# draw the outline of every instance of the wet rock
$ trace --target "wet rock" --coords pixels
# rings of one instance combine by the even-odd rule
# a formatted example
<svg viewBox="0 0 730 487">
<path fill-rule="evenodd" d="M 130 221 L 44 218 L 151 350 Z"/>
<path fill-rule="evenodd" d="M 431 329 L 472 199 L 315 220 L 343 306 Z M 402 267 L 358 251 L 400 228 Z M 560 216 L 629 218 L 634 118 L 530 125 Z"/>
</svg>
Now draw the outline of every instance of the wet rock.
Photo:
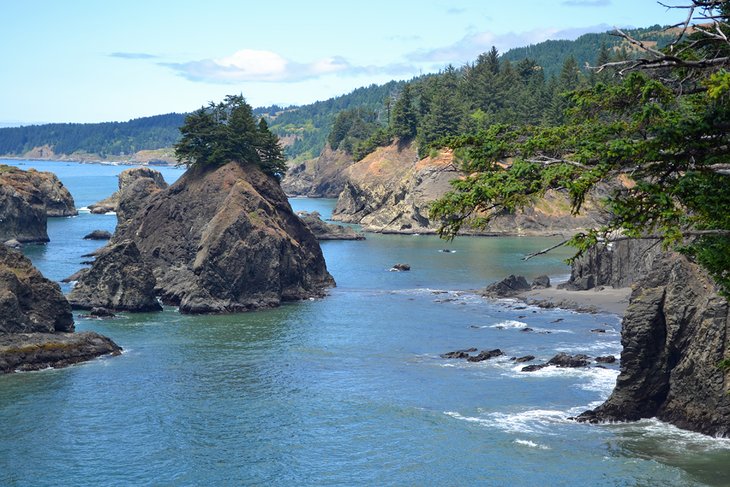
<svg viewBox="0 0 730 487">
<path fill-rule="evenodd" d="M 535 359 L 535 356 L 533 355 L 525 355 L 527 356 L 520 357 L 515 359 L 515 362 L 518 363 L 522 363 L 529 362 Z"/>
<path fill-rule="evenodd" d="M 616 357 L 612 355 L 607 355 L 609 356 L 600 356 L 595 358 L 595 362 L 600 363 L 615 363 L 616 361 Z"/>
<path fill-rule="evenodd" d="M 533 332 L 534 330 L 534 329 L 529 327 L 525 327 L 520 330 L 522 332 Z"/>
<path fill-rule="evenodd" d="M 593 333 L 606 333 L 606 329 L 600 329 L 596 328 L 598 329 L 591 329 L 590 331 Z"/>
<path fill-rule="evenodd" d="M 105 308 L 101 307 L 95 307 L 90 310 L 89 315 L 89 316 L 94 317 L 100 318 L 115 317 L 115 314 L 111 311 Z"/>
<path fill-rule="evenodd" d="M 113 236 L 110 232 L 102 230 L 95 230 L 83 237 L 83 239 L 92 240 L 108 240 Z"/>
<path fill-rule="evenodd" d="M 533 364 L 524 367 L 520 370 L 523 372 L 533 372 L 539 370 L 548 366 L 548 364 Z"/>
<path fill-rule="evenodd" d="M 549 288 L 551 285 L 550 278 L 546 275 L 537 276 L 533 281 L 531 285 L 531 289 L 542 289 Z"/>
<path fill-rule="evenodd" d="M 589 365 L 588 356 L 583 354 L 572 355 L 562 352 L 556 355 L 549 360 L 546 364 L 564 368 L 570 368 L 585 367 Z"/>
<path fill-rule="evenodd" d="M 530 286 L 524 276 L 519 276 L 511 275 L 501 281 L 490 285 L 482 292 L 483 296 L 500 298 L 505 297 L 510 297 L 522 292 L 529 290 Z M 525 309 L 525 307 L 520 308 L 514 308 L 517 309 Z"/>
<path fill-rule="evenodd" d="M 92 268 L 82 271 L 77 277 L 77 282 L 68 297 L 69 301 L 74 308 L 82 309 L 105 308 L 112 310 L 138 312 L 161 311 L 161 307 L 155 295 L 155 278 L 149 266 L 144 262 L 138 249 L 133 241 L 128 240 L 106 247 L 104 252 L 97 257 L 93 264 Z"/>
<path fill-rule="evenodd" d="M 470 353 L 478 351 L 476 348 L 468 348 L 470 349 L 459 350 L 445 353 L 440 355 L 441 358 L 450 359 L 466 359 L 470 357 Z"/>
<path fill-rule="evenodd" d="M 500 356 L 505 354 L 499 349 L 487 350 L 489 351 L 483 350 L 478 355 L 469 357 L 466 359 L 470 362 L 479 362 L 491 359 L 492 358 Z"/>
<path fill-rule="evenodd" d="M 412 267 L 408 264 L 402 263 L 398 263 L 394 265 L 393 265 L 391 269 L 389 270 L 396 271 L 410 271 Z"/>
</svg>

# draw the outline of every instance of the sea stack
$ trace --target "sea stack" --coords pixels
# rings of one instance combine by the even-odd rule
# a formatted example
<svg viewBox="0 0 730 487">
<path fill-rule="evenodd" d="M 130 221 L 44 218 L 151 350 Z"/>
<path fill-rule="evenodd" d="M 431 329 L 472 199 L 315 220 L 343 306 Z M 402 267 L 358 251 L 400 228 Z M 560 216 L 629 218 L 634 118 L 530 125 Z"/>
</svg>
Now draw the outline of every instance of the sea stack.
<svg viewBox="0 0 730 487">
<path fill-rule="evenodd" d="M 327 287 L 334 286 L 334 280 L 328 272 L 317 240 L 306 226 L 293 212 L 277 180 L 254 165 L 231 162 L 220 167 L 208 168 L 193 167 L 171 186 L 148 197 L 138 206 L 126 200 L 122 191 L 119 208 L 135 208 L 134 215 L 128 210 L 119 224 L 110 246 L 126 241 L 135 243 L 143 262 L 152 272 L 156 280 L 156 293 L 165 304 L 178 305 L 182 313 L 217 313 L 245 311 L 276 306 L 283 302 L 323 296 Z M 128 193 L 128 198 L 135 199 L 134 193 Z"/>
</svg>

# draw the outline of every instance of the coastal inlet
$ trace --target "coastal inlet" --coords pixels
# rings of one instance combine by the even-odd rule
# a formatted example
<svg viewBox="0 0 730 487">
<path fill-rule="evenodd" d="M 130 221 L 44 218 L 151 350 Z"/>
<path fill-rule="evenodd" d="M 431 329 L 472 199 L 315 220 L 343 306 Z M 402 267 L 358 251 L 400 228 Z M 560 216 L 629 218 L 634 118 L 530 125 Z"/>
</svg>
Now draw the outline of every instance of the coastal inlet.
<svg viewBox="0 0 730 487">
<path fill-rule="evenodd" d="M 555 238 L 461 238 L 447 244 L 433 236 L 368 234 L 365 241 L 321 241 L 327 268 L 338 284 L 327 296 L 253 313 L 212 316 L 183 315 L 168 306 L 161 313 L 119 314 L 115 318 L 91 319 L 75 314 L 77 331 L 92 330 L 112 338 L 125 353 L 65 369 L 0 376 L 0 485 L 133 485 L 154 483 L 166 485 L 234 484 L 245 485 L 451 485 L 457 482 L 479 485 L 719 485 L 730 476 L 728 441 L 687 433 L 652 420 L 626 425 L 593 426 L 566 419 L 606 400 L 619 373 L 616 364 L 575 368 L 546 367 L 528 374 L 509 358 L 534 355 L 536 364 L 546 362 L 559 353 L 620 356 L 619 316 L 530 307 L 514 300 L 489 300 L 473 292 L 512 273 L 533 277 L 546 274 L 556 281 L 567 279 L 566 250 L 524 262 L 521 256 L 547 247 Z M 93 230 L 114 231 L 116 216 L 88 213 L 82 208 L 113 193 L 121 167 L 23 161 L 25 165 L 55 172 L 71 192 L 80 210 L 79 216 L 49 219 L 49 244 L 24 246 L 24 251 L 47 278 L 58 281 L 79 269 L 83 257 L 105 242 L 82 239 Z M 470 348 L 503 350 L 504 354 L 481 362 L 440 358 L 441 353 Z M 332 214 L 333 200 L 291 199 L 294 211 L 317 211 L 326 219 Z M 409 263 L 409 272 L 388 272 L 394 263 Z M 171 184 L 182 171 L 165 168 L 165 179 Z"/>
</svg>

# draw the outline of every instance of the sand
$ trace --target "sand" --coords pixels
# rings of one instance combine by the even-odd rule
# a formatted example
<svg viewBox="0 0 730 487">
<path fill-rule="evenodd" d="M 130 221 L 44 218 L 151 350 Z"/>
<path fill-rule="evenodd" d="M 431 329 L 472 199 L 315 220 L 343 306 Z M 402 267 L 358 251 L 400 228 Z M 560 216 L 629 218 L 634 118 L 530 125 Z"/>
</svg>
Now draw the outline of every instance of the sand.
<svg viewBox="0 0 730 487">
<path fill-rule="evenodd" d="M 557 307 L 586 312 L 601 312 L 623 316 L 629 303 L 629 297 L 631 293 L 631 287 L 619 288 L 602 287 L 585 291 L 575 291 L 553 288 L 531 290 L 521 293 L 517 297 L 531 304 L 548 307 Z"/>
</svg>

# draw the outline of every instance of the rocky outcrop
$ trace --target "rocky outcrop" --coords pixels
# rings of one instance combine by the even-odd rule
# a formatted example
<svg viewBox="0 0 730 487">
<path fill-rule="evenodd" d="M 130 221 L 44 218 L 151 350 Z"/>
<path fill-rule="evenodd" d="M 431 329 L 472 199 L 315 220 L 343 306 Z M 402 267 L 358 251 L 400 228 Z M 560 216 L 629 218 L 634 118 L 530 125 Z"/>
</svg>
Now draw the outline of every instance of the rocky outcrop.
<svg viewBox="0 0 730 487">
<path fill-rule="evenodd" d="M 481 294 L 486 297 L 501 298 L 514 296 L 522 292 L 529 290 L 530 286 L 524 276 L 511 275 L 506 278 L 498 282 L 489 285 Z"/>
<path fill-rule="evenodd" d="M 32 169 L 26 171 L 10 166 L 0 165 L 0 186 L 10 186 L 29 204 L 49 217 L 58 217 L 73 216 L 78 214 L 72 196 L 55 174 L 48 172 L 43 172 Z"/>
<path fill-rule="evenodd" d="M 94 230 L 88 234 L 83 237 L 83 239 L 90 240 L 107 240 L 111 239 L 112 235 L 110 232 L 103 230 Z"/>
<path fill-rule="evenodd" d="M 132 190 L 138 198 L 143 191 L 148 196 L 159 190 L 164 189 L 168 186 L 160 172 L 150 168 L 144 167 L 138 167 L 125 170 L 120 173 L 118 177 L 118 191 L 113 194 L 109 197 L 96 203 L 89 205 L 90 212 L 97 214 L 102 214 L 110 212 L 117 212 L 121 196 L 125 189 L 133 185 L 139 180 L 146 180 L 144 183 Z"/>
<path fill-rule="evenodd" d="M 647 274 L 651 268 L 656 258 L 662 256 L 662 249 L 659 241 L 651 239 L 622 239 L 614 242 L 600 244 L 591 248 L 572 264 L 570 280 L 558 287 L 570 290 L 587 290 L 598 286 L 627 287 Z"/>
<path fill-rule="evenodd" d="M 155 295 L 155 278 L 150 268 L 143 262 L 142 257 L 134 242 L 129 239 L 104 248 L 97 257 L 91 269 L 84 270 L 76 277 L 77 282 L 68 296 L 68 300 L 74 308 L 82 309 L 103 308 L 115 311 L 145 312 L 163 310 Z"/>
<path fill-rule="evenodd" d="M 0 373 L 8 373 L 18 371 L 30 371 L 64 367 L 105 355 L 119 355 L 122 349 L 110 339 L 94 332 L 83 332 L 81 333 L 56 333 L 0 334 Z"/>
<path fill-rule="evenodd" d="M 451 189 L 450 181 L 463 176 L 454 163 L 453 153 L 447 149 L 434 157 L 429 157 L 419 160 L 415 145 L 394 144 L 388 147 L 381 147 L 344 171 L 347 179 L 332 216 L 332 220 L 361 224 L 365 231 L 389 233 L 411 233 L 432 234 L 437 232 L 440 223 L 429 219 L 428 210 L 430 204 Z M 494 215 L 487 229 L 463 229 L 463 234 L 492 235 L 549 235 L 564 234 L 594 227 L 601 218 L 593 198 L 589 198 L 584 205 L 584 215 L 571 216 L 569 199 L 565 194 L 551 191 L 533 206 L 512 214 L 505 212 Z"/>
<path fill-rule="evenodd" d="M 68 191 L 53 173 L 41 172 L 33 170 L 26 171 L 10 166 L 0 165 L 0 241 L 16 240 L 22 243 L 32 243 L 45 242 L 49 240 L 47 232 L 47 216 L 69 216 L 77 214 L 72 197 Z"/>
<path fill-rule="evenodd" d="M 92 332 L 74 333 L 74 324 L 70 305 L 63 296 L 59 286 L 45 278 L 40 273 L 22 253 L 0 245 L 0 372 L 5 373 L 17 370 L 37 370 L 49 367 L 61 367 L 106 354 L 119 354 L 121 349 L 109 339 Z"/>
<path fill-rule="evenodd" d="M 718 289 L 702 269 L 679 254 L 663 254 L 654 258 L 647 275 L 636 284 L 622 326 L 622 338 L 621 371 L 614 390 L 606 402 L 594 410 L 583 413 L 578 419 L 582 421 L 628 421 L 651 417 L 656 417 L 680 427 L 716 436 L 730 436 L 730 371 L 719 367 L 720 362 L 730 356 L 730 318 L 728 314 L 728 301 L 718 294 Z"/>
<path fill-rule="evenodd" d="M 288 195 L 329 198 L 337 198 L 344 188 L 347 180 L 346 169 L 354 163 L 352 156 L 341 150 L 332 150 L 328 143 L 317 158 L 299 163 L 290 167 L 282 182 L 282 188 Z"/>
<path fill-rule="evenodd" d="M 346 226 L 327 223 L 321 219 L 321 215 L 316 211 L 311 212 L 301 211 L 296 213 L 318 240 L 364 240 L 365 236 L 351 228 Z"/>
<path fill-rule="evenodd" d="M 61 293 L 59 285 L 45 278 L 21 252 L 4 246 L 0 246 L 0 333 L 28 333 L 39 332 L 46 333 L 74 331 L 73 318 L 69 304 Z"/>
<path fill-rule="evenodd" d="M 322 296 L 326 288 L 335 284 L 327 270 L 321 250 L 314 236 L 293 212 L 278 182 L 253 165 L 230 163 L 210 170 L 190 169 L 173 185 L 149 197 L 127 222 L 120 222 L 112 242 L 134 241 L 146 266 L 151 269 L 157 281 L 156 292 L 165 303 L 179 306 L 182 313 L 208 313 L 235 312 L 279 305 L 283 301 Z"/>
</svg>

